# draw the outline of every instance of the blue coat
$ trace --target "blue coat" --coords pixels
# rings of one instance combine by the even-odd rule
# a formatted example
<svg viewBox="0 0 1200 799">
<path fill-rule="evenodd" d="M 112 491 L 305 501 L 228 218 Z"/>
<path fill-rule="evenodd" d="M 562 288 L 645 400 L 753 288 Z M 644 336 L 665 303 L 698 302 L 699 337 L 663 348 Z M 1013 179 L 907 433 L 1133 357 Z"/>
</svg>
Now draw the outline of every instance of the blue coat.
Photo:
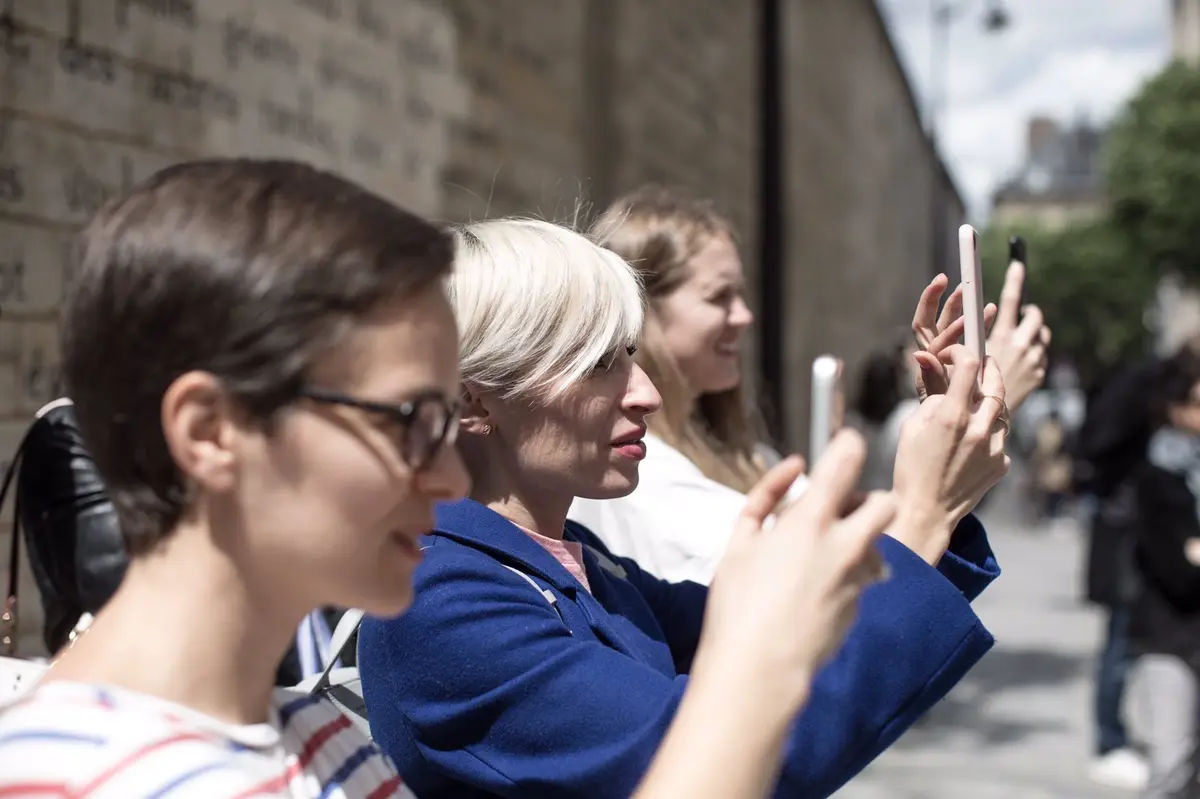
<svg viewBox="0 0 1200 799">
<path fill-rule="evenodd" d="M 416 577 L 416 600 L 409 612 L 394 620 L 364 620 L 359 639 L 359 663 L 373 736 L 396 763 L 405 780 L 422 799 L 490 797 L 628 797 L 644 774 L 676 711 L 699 638 L 707 588 L 694 583 L 669 584 L 641 571 L 633 561 L 609 555 L 595 535 L 569 521 L 566 535 L 584 543 L 590 594 L 544 549 L 500 515 L 471 500 L 441 506 Z M 893 577 L 864 594 L 860 616 L 840 653 L 820 672 L 794 731 L 777 792 L 782 797 L 827 797 L 867 765 L 956 684 L 994 643 L 969 604 L 999 572 L 981 525 L 970 516 L 959 525 L 952 549 L 935 570 L 899 543 L 884 536 L 880 544 Z M 533 577 L 541 592 L 505 564 Z"/>
</svg>

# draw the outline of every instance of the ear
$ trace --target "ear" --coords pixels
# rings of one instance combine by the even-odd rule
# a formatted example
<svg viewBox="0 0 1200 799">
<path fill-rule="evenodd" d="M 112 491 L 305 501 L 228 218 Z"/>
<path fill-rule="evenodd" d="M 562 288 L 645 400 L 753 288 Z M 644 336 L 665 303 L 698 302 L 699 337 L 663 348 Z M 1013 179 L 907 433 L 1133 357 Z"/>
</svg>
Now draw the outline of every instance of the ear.
<svg viewBox="0 0 1200 799">
<path fill-rule="evenodd" d="M 477 387 L 464 381 L 461 385 L 461 399 L 462 403 L 460 429 L 465 432 L 477 435 L 487 435 L 491 431 L 492 420 L 481 393 Z"/>
<path fill-rule="evenodd" d="M 160 408 L 162 430 L 170 453 L 186 480 L 212 493 L 229 492 L 235 484 L 237 470 L 236 431 L 238 427 L 233 402 L 216 377 L 207 372 L 193 371 L 184 374 L 171 383 L 163 397 Z"/>
</svg>

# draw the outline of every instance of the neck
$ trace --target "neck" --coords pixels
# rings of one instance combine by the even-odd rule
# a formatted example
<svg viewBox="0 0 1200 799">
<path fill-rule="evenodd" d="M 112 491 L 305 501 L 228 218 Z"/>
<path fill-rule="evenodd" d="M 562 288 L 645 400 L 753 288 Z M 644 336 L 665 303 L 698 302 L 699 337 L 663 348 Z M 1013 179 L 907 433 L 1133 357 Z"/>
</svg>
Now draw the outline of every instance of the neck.
<svg viewBox="0 0 1200 799">
<path fill-rule="evenodd" d="M 223 720 L 241 724 L 265 722 L 278 666 L 306 609 L 283 610 L 284 601 L 265 587 L 253 589 L 246 577 L 203 529 L 177 529 L 156 551 L 133 559 L 117 593 L 75 645 L 62 656 L 49 673 L 54 678 L 102 683 L 146 693 L 196 710 Z"/>
<path fill-rule="evenodd" d="M 473 495 L 471 499 L 475 499 L 519 526 L 543 536 L 559 540 L 563 538 L 567 516 L 573 497 L 559 498 L 552 501 L 540 498 L 536 504 L 516 495 L 487 499 Z"/>
</svg>

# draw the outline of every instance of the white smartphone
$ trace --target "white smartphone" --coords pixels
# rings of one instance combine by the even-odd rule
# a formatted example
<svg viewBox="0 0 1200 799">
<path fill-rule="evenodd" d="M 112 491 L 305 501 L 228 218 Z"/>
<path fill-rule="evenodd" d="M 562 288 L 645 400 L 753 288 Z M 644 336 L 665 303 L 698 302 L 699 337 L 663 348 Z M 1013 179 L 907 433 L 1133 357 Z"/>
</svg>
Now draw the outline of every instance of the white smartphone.
<svg viewBox="0 0 1200 799">
<path fill-rule="evenodd" d="M 841 360 L 831 355 L 822 355 L 814 360 L 812 367 L 810 447 L 809 468 L 817 463 L 835 432 L 841 427 L 844 415 L 845 402 L 842 380 L 843 365 Z"/>
<path fill-rule="evenodd" d="M 986 336 L 984 318 L 984 301 L 978 232 L 970 225 L 965 223 L 959 229 L 960 266 L 963 301 L 963 315 L 965 323 L 964 344 L 982 361 L 985 354 Z"/>
</svg>

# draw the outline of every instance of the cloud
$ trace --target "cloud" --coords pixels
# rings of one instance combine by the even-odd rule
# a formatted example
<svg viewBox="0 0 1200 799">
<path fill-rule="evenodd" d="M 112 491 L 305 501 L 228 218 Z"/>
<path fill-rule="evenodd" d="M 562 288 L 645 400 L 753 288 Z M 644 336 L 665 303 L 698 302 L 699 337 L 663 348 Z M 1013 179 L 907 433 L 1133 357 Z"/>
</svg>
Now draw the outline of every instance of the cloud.
<svg viewBox="0 0 1200 799">
<path fill-rule="evenodd" d="M 993 189 L 1016 170 L 1024 158 L 1026 122 L 1033 115 L 1046 115 L 1065 121 L 1081 116 L 1100 122 L 1107 122 L 1143 81 L 1161 68 L 1169 55 L 1169 4 L 1137 0 L 1007 0 L 1013 24 L 997 35 L 984 32 L 979 17 L 964 13 L 952 25 L 945 81 L 947 101 L 940 119 L 941 146 L 975 221 L 983 221 Z M 883 0 L 882 6 L 908 72 L 924 103 L 928 103 L 930 76 L 931 0 Z M 984 3 L 961 0 L 958 7 L 981 14 Z"/>
</svg>

